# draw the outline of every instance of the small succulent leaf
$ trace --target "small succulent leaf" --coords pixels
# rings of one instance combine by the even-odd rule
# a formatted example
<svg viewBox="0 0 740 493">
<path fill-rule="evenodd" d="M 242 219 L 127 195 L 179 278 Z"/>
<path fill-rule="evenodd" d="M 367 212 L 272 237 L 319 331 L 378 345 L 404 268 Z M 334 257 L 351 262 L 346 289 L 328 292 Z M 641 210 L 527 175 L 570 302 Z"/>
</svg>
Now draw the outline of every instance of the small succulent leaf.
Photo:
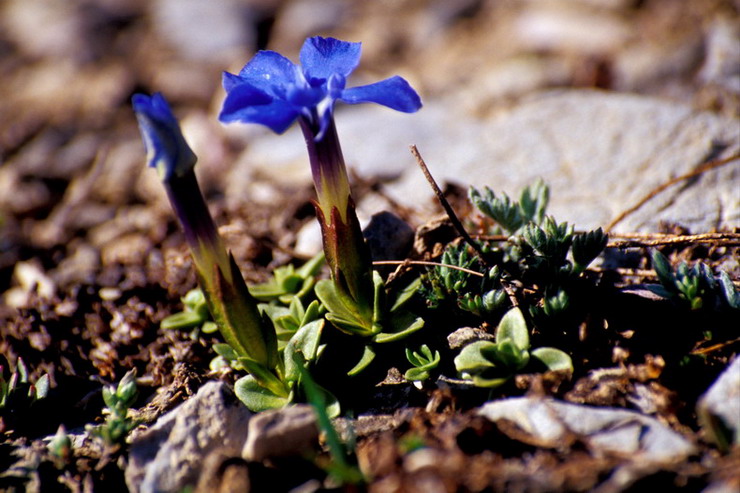
<svg viewBox="0 0 740 493">
<path fill-rule="evenodd" d="M 109 408 L 114 408 L 118 402 L 118 397 L 115 393 L 115 387 L 104 386 L 102 389 L 102 395 L 105 405 Z"/>
<path fill-rule="evenodd" d="M 409 348 L 405 348 L 405 354 L 407 359 L 414 367 L 418 367 L 423 365 L 424 364 L 420 361 L 418 353 L 414 352 L 412 352 Z"/>
<path fill-rule="evenodd" d="M 568 354 L 558 349 L 549 347 L 543 347 L 535 349 L 531 352 L 531 356 L 546 366 L 549 371 L 568 370 L 573 371 L 573 367 L 572 360 Z"/>
<path fill-rule="evenodd" d="M 295 352 L 300 352 L 306 362 L 314 361 L 317 355 L 320 340 L 325 321 L 321 318 L 301 327 L 290 340 L 287 345 L 284 352 L 285 370 L 285 379 L 288 381 L 298 381 L 300 374 L 299 369 L 295 367 L 294 356 Z"/>
<path fill-rule="evenodd" d="M 386 343 L 400 340 L 421 329 L 425 323 L 423 319 L 410 312 L 393 312 L 388 323 L 391 332 L 381 332 L 375 335 L 373 340 L 378 343 Z"/>
<path fill-rule="evenodd" d="M 354 376 L 360 373 L 369 366 L 371 362 L 375 359 L 376 355 L 374 348 L 370 345 L 365 345 L 361 358 L 355 366 L 350 370 L 347 373 L 348 376 Z"/>
<path fill-rule="evenodd" d="M 511 375 L 506 376 L 497 378 L 486 378 L 482 376 L 477 375 L 473 375 L 472 380 L 475 386 L 483 388 L 495 388 L 500 386 L 504 384 L 511 379 Z"/>
<path fill-rule="evenodd" d="M 261 364 L 248 358 L 242 357 L 238 357 L 237 362 L 250 373 L 258 384 L 267 389 L 273 394 L 278 396 L 287 397 L 289 394 L 289 390 L 284 382 L 270 370 Z"/>
<path fill-rule="evenodd" d="M 187 329 L 199 326 L 205 322 L 206 320 L 200 313 L 192 311 L 183 311 L 171 315 L 163 319 L 160 323 L 160 327 L 165 330 L 178 329 Z"/>
<path fill-rule="evenodd" d="M 358 308 L 354 306 L 352 300 L 338 290 L 335 285 L 331 280 L 322 280 L 317 283 L 315 287 L 315 293 L 328 312 L 326 318 L 338 328 L 346 333 L 363 336 L 369 336 L 375 334 L 376 328 L 371 325 L 368 326 L 368 321 L 364 319 L 360 313 Z"/>
<path fill-rule="evenodd" d="M 17 373 L 19 378 L 19 383 L 28 384 L 28 370 L 23 358 L 19 356 L 17 359 L 16 369 L 15 373 Z"/>
<path fill-rule="evenodd" d="M 404 373 L 404 378 L 409 381 L 422 381 L 427 379 L 430 377 L 430 373 L 425 368 L 415 367 L 408 370 Z"/>
<path fill-rule="evenodd" d="M 44 373 L 37 381 L 35 385 L 35 395 L 33 396 L 36 400 L 44 398 L 48 395 L 49 389 L 50 388 L 49 375 Z"/>
<path fill-rule="evenodd" d="M 234 387 L 236 395 L 243 404 L 252 412 L 260 412 L 265 410 L 282 408 L 290 402 L 292 395 L 284 396 L 275 394 L 266 388 L 260 385 L 253 375 L 247 375 L 237 380 Z"/>
<path fill-rule="evenodd" d="M 476 341 L 466 345 L 454 359 L 454 364 L 458 372 L 463 373 L 471 373 L 481 371 L 495 366 L 484 354 L 485 351 L 489 354 L 496 352 L 496 344 L 489 341 Z"/>
<path fill-rule="evenodd" d="M 425 360 L 430 362 L 434 360 L 435 358 L 430 348 L 425 344 L 423 344 L 420 348 L 420 352 L 424 355 L 425 359 Z M 439 359 L 439 354 L 437 350 L 436 355 L 437 359 Z"/>
<path fill-rule="evenodd" d="M 201 329 L 203 333 L 210 334 L 214 333 L 218 331 L 218 326 L 215 322 L 211 321 L 205 321 L 202 326 Z"/>
<path fill-rule="evenodd" d="M 272 280 L 265 283 L 249 286 L 249 293 L 255 298 L 260 301 L 270 301 L 284 294 L 282 287 Z"/>
<path fill-rule="evenodd" d="M 305 310 L 302 303 L 300 299 L 295 297 L 290 301 L 289 311 L 292 318 L 296 323 L 300 323 L 303 318 L 305 314 Z"/>
<path fill-rule="evenodd" d="M 575 235 L 572 242 L 572 252 L 577 271 L 582 272 L 603 250 L 606 246 L 608 241 L 608 235 L 604 234 L 601 228 L 586 233 Z"/>
<path fill-rule="evenodd" d="M 510 340 L 521 350 L 528 349 L 530 345 L 527 325 L 522 312 L 519 307 L 514 307 L 503 316 L 495 332 L 495 339 L 497 343 L 503 342 L 505 340 Z"/>
<path fill-rule="evenodd" d="M 237 353 L 229 344 L 223 343 L 215 343 L 212 347 L 215 352 L 229 362 L 235 361 L 240 357 Z"/>
<path fill-rule="evenodd" d="M 320 314 L 320 304 L 317 300 L 313 300 L 308 306 L 305 310 L 304 315 L 301 321 L 301 325 L 306 325 L 306 324 L 319 318 Z"/>
<path fill-rule="evenodd" d="M 395 312 L 401 309 L 408 301 L 412 299 L 415 294 L 419 291 L 422 285 L 421 279 L 422 278 L 418 277 L 408 285 L 397 294 L 390 309 L 390 312 Z"/>
<path fill-rule="evenodd" d="M 668 291 L 663 285 L 653 284 L 655 285 L 647 285 L 646 288 L 649 291 L 663 298 L 668 299 L 676 294 Z"/>
<path fill-rule="evenodd" d="M 651 256 L 653 269 L 654 269 L 659 280 L 663 287 L 670 293 L 677 294 L 676 279 L 674 275 L 669 260 L 658 250 L 653 250 Z"/>
<path fill-rule="evenodd" d="M 716 279 L 710 267 L 703 263 L 701 261 L 698 265 L 700 273 L 700 277 L 707 288 L 712 291 L 716 290 L 718 286 Z"/>
<path fill-rule="evenodd" d="M 722 271 L 719 277 L 720 290 L 724 299 L 731 308 L 740 309 L 740 294 L 727 273 Z"/>
<path fill-rule="evenodd" d="M 325 262 L 325 256 L 323 252 L 313 257 L 296 270 L 296 274 L 302 278 L 306 279 L 314 276 L 318 273 Z"/>
</svg>

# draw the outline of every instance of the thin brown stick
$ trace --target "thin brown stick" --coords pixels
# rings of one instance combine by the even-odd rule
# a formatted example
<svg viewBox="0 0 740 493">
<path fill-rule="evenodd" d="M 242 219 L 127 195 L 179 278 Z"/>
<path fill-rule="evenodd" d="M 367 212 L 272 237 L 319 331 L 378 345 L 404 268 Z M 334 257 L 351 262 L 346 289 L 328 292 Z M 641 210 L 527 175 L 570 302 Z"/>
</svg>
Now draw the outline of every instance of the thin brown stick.
<svg viewBox="0 0 740 493">
<path fill-rule="evenodd" d="M 434 192 L 438 200 L 450 219 L 453 225 L 463 239 L 467 243 L 478 253 L 479 257 L 484 264 L 489 265 L 486 260 L 486 256 L 478 244 L 473 240 L 464 227 L 431 174 L 426 164 L 415 145 L 411 145 L 410 148 L 412 154 L 415 158 L 424 175 Z"/>
<path fill-rule="evenodd" d="M 740 159 L 740 154 L 736 154 L 726 158 L 710 161 L 702 164 L 690 172 L 675 178 L 671 179 L 652 190 L 633 206 L 624 211 L 615 218 L 605 229 L 607 233 L 616 225 L 622 221 L 626 217 L 637 210 L 661 192 L 675 184 L 697 176 L 707 171 L 721 166 L 736 160 Z"/>
<path fill-rule="evenodd" d="M 734 233 L 703 233 L 705 234 L 687 235 L 656 235 L 651 238 L 649 237 L 622 240 L 609 242 L 607 246 L 611 248 L 633 248 L 650 247 L 670 245 L 697 244 L 709 244 L 719 246 L 740 246 L 740 234 Z M 627 235 L 618 235 L 618 237 L 630 238 Z"/>
<path fill-rule="evenodd" d="M 465 272 L 469 274 L 481 277 L 485 277 L 485 275 L 479 272 L 458 266 L 442 263 L 427 261 L 403 260 L 390 260 L 386 261 L 373 261 L 373 265 L 416 265 L 427 266 L 444 267 Z"/>
<path fill-rule="evenodd" d="M 607 248 L 639 248 L 670 245 L 695 244 L 709 244 L 717 246 L 740 246 L 740 233 L 706 233 L 691 235 L 682 235 L 658 233 L 622 233 L 618 234 L 609 234 L 610 238 L 619 238 L 624 240 L 617 240 L 611 241 L 607 244 Z M 509 237 L 505 235 L 474 235 L 475 239 L 486 241 L 492 241 L 501 242 L 508 241 Z"/>
</svg>

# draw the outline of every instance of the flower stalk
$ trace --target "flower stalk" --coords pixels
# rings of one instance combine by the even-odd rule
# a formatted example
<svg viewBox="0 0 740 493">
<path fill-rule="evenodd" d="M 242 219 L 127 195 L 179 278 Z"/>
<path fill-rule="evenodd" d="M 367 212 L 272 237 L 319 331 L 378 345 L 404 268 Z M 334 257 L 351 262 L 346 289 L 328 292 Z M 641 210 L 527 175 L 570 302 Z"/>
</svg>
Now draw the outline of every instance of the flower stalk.
<svg viewBox="0 0 740 493">
<path fill-rule="evenodd" d="M 203 291 L 210 311 L 225 341 L 259 373 L 264 375 L 270 386 L 280 390 L 280 372 L 275 331 L 267 319 L 262 317 L 258 309 L 256 300 L 250 294 L 232 255 L 227 251 L 207 207 L 195 175 L 194 168 L 197 158 L 184 139 L 179 126 L 164 97 L 157 93 L 151 97 L 139 94 L 133 96 L 133 104 L 148 153 L 149 166 L 156 168 L 172 207 L 180 223 L 193 258 L 199 283 Z"/>
<path fill-rule="evenodd" d="M 333 117 L 331 117 L 323 135 L 317 138 L 319 129 L 306 118 L 298 118 L 303 132 L 310 161 L 317 199 L 314 203 L 321 229 L 325 256 L 331 271 L 332 278 L 337 288 L 351 299 L 362 319 L 368 322 L 368 330 L 372 328 L 374 288 L 372 277 L 372 262 L 368 246 L 364 240 L 352 198 L 345 164 Z"/>
</svg>

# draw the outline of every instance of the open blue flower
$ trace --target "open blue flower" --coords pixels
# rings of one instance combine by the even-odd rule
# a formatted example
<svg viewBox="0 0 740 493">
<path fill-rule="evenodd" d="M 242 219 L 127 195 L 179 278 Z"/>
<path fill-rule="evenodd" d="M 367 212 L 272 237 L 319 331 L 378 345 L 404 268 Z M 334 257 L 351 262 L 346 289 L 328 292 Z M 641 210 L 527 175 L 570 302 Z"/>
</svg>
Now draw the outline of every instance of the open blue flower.
<svg viewBox="0 0 740 493">
<path fill-rule="evenodd" d="M 166 181 L 176 175 L 181 176 L 194 168 L 197 158 L 184 139 L 177 120 L 165 98 L 159 93 L 155 93 L 152 97 L 142 94 L 135 94 L 132 99 L 133 105 L 147 152 L 148 165 L 157 169 L 161 180 Z"/>
<path fill-rule="evenodd" d="M 357 66 L 360 58 L 361 43 L 346 42 L 332 38 L 312 37 L 306 40 L 300 52 L 301 66 L 295 64 L 285 57 L 273 51 L 259 51 L 237 75 L 224 72 L 223 85 L 228 94 L 219 117 L 223 123 L 237 122 L 262 124 L 281 134 L 299 117 L 304 118 L 314 129 L 314 138 L 318 140 L 322 138 L 330 123 L 335 101 L 340 100 L 352 104 L 369 102 L 376 103 L 407 113 L 416 112 L 422 105 L 418 95 L 403 77 L 396 76 L 368 85 L 350 88 L 345 88 L 346 79 Z"/>
</svg>

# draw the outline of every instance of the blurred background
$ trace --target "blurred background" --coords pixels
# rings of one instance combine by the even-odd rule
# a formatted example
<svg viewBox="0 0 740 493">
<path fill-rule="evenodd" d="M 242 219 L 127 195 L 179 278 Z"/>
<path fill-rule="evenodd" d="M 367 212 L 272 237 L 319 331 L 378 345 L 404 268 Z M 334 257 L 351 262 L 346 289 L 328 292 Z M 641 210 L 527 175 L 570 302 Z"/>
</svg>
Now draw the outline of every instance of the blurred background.
<svg viewBox="0 0 740 493">
<path fill-rule="evenodd" d="M 581 87 L 647 95 L 736 119 L 740 105 L 740 46 L 737 0 L 61 0 L 2 0 L 0 10 L 0 292 L 8 287 L 16 262 L 38 256 L 41 271 L 53 267 L 55 282 L 85 281 L 98 266 L 146 263 L 146 253 L 176 230 L 155 173 L 144 170 L 144 151 L 129 100 L 134 92 L 163 92 L 169 100 L 200 160 L 198 173 L 218 217 L 249 215 L 254 204 L 275 204 L 284 193 L 298 191 L 309 197 L 308 171 L 266 177 L 247 166 L 232 168 L 268 131 L 262 128 L 242 126 L 223 127 L 216 119 L 224 94 L 220 86 L 221 71 L 238 71 L 258 49 L 273 49 L 295 60 L 305 37 L 319 34 L 363 43 L 362 62 L 349 84 L 359 85 L 397 74 L 405 76 L 437 114 L 463 114 L 483 120 L 529 95 L 552 88 Z M 249 196 L 233 186 L 233 182 L 263 183 L 250 189 Z M 288 228 L 279 243 L 289 248 L 297 241 Z M 425 117 L 423 112 L 397 121 L 412 126 Z M 454 117 L 437 127 L 442 132 L 455 126 Z M 281 144 L 301 151 L 302 142 L 293 140 Z M 289 212 L 295 216 L 311 214 L 298 207 Z M 400 149 L 405 163 L 413 163 L 404 147 Z M 268 153 L 280 154 L 283 150 L 272 143 Z M 349 115 L 355 107 L 343 107 L 338 110 Z"/>
</svg>

